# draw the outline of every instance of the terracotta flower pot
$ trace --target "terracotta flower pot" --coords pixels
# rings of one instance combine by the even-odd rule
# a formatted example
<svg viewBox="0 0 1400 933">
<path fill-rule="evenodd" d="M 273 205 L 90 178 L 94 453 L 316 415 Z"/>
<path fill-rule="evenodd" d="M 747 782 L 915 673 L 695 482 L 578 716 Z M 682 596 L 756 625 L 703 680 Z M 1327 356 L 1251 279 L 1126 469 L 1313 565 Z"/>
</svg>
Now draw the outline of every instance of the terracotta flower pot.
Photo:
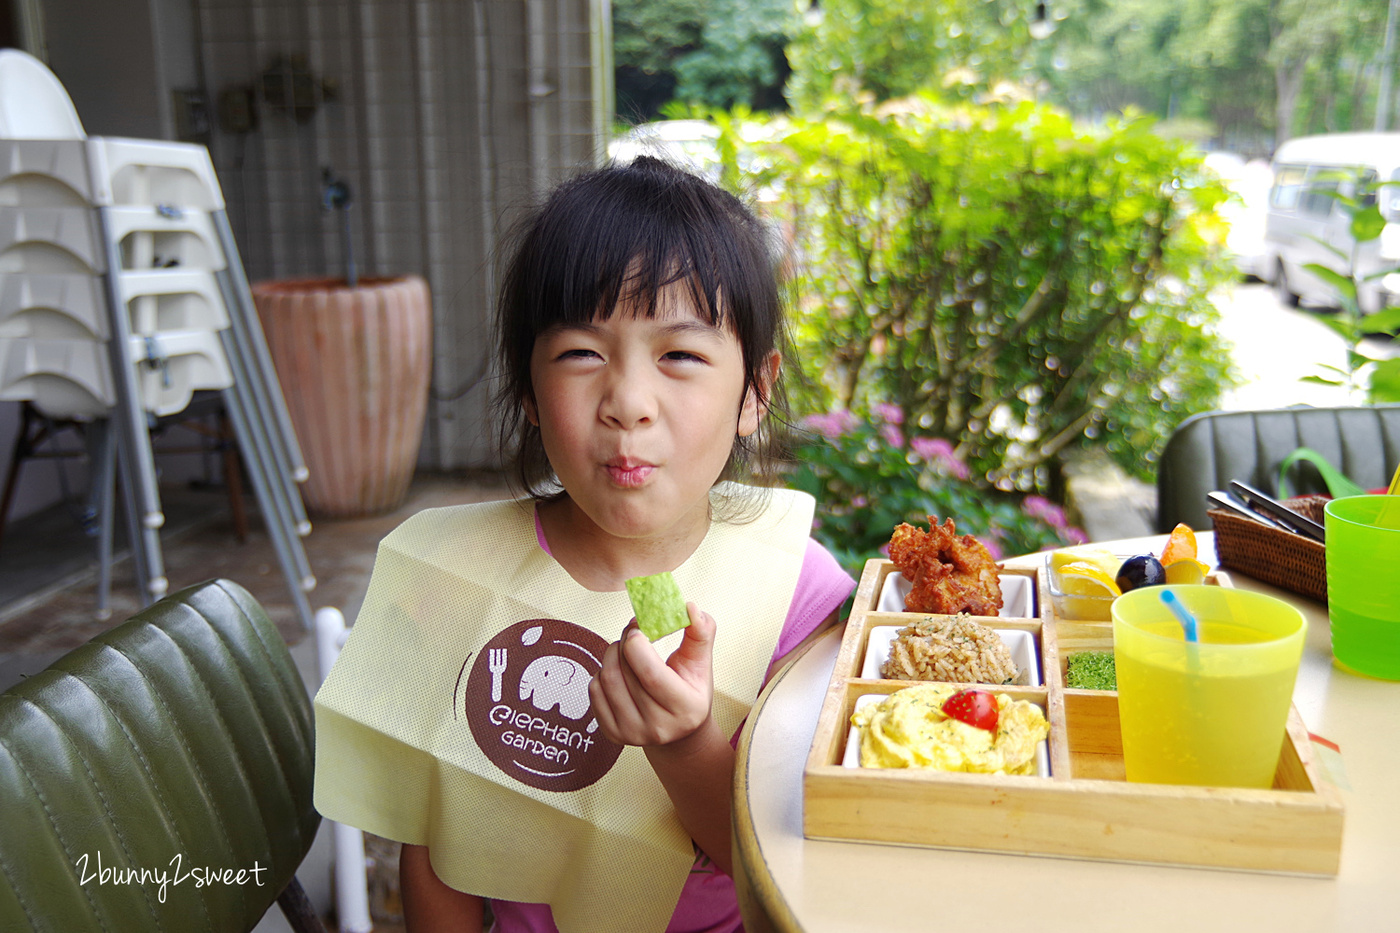
<svg viewBox="0 0 1400 933">
<path fill-rule="evenodd" d="M 309 513 L 340 519 L 391 510 L 403 501 L 414 471 L 426 412 L 431 364 L 431 315 L 429 287 L 420 276 L 377 279 L 362 278 L 353 290 L 343 280 L 327 278 L 267 281 L 253 284 L 252 292 L 310 477 L 301 489 Z"/>
</svg>

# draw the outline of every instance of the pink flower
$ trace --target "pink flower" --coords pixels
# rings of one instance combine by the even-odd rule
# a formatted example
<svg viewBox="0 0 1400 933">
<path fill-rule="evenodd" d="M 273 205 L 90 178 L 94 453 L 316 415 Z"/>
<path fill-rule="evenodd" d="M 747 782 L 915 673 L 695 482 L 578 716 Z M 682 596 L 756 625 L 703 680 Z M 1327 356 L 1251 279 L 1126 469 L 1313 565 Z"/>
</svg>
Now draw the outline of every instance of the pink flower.
<svg viewBox="0 0 1400 933">
<path fill-rule="evenodd" d="M 919 437 L 911 440 L 910 447 L 916 455 L 931 464 L 937 465 L 951 475 L 963 480 L 969 477 L 970 471 L 966 463 L 955 455 L 953 445 L 945 439 Z"/>
<path fill-rule="evenodd" d="M 930 462 L 943 458 L 953 456 L 953 447 L 947 440 L 936 438 L 917 437 L 911 441 L 910 446 L 915 454 Z"/>
<path fill-rule="evenodd" d="M 1074 526 L 1069 526 L 1062 530 L 1062 536 L 1072 544 L 1077 545 L 1088 543 L 1089 539 L 1087 534 L 1084 530 Z"/>
<path fill-rule="evenodd" d="M 903 437 L 898 427 L 894 424 L 886 423 L 880 427 L 880 433 L 883 439 L 892 447 L 903 447 Z"/>
<path fill-rule="evenodd" d="M 995 530 L 982 537 L 981 541 L 990 554 L 993 560 L 1001 560 L 1004 555 L 1000 540 L 997 536 Z"/>
<path fill-rule="evenodd" d="M 1063 531 L 1068 527 L 1065 513 L 1061 507 L 1038 495 L 1025 496 L 1022 507 L 1025 514 L 1031 517 L 1040 519 L 1055 528 Z"/>
<path fill-rule="evenodd" d="M 860 424 L 859 419 L 849 411 L 844 409 L 824 414 L 818 414 L 810 415 L 802 419 L 801 426 L 824 437 L 833 439 L 841 437 L 853 430 Z"/>
<path fill-rule="evenodd" d="M 904 418 L 904 414 L 902 410 L 899 406 L 889 403 L 878 403 L 874 408 L 876 416 L 886 423 L 893 425 L 899 425 L 903 423 Z"/>
</svg>

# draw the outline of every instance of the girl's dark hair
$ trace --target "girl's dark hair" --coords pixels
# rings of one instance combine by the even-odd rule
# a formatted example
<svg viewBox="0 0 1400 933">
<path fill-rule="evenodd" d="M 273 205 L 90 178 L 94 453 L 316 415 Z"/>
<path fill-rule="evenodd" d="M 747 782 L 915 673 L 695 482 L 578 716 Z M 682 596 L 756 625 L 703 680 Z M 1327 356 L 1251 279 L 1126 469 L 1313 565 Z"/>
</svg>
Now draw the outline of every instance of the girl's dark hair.
<svg viewBox="0 0 1400 933">
<path fill-rule="evenodd" d="M 780 379 L 765 390 L 761 368 L 773 349 L 787 350 L 782 303 L 768 230 L 739 199 L 703 179 L 663 161 L 645 155 L 628 164 L 612 165 L 565 181 L 519 223 L 507 240 L 508 261 L 501 281 L 496 324 L 500 382 L 494 401 L 500 449 L 522 491 L 541 500 L 561 493 L 536 428 L 525 418 L 522 402 L 533 398 L 530 363 L 536 338 L 551 326 L 582 324 L 609 317 L 621 303 L 654 317 L 659 291 L 675 282 L 689 288 L 699 314 L 713 325 L 731 329 L 742 348 L 746 391 L 757 393 L 773 420 L 786 424 L 786 403 Z M 721 479 L 768 479 L 778 456 L 773 431 L 764 423 L 753 436 L 737 439 Z"/>
</svg>

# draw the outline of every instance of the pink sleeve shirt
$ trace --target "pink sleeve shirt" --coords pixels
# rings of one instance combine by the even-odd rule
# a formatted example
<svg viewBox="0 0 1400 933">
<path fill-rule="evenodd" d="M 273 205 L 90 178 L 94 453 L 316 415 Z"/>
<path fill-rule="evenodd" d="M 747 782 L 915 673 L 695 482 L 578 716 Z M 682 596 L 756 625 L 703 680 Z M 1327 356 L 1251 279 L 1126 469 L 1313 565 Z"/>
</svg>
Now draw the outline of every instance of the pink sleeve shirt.
<svg viewBox="0 0 1400 933">
<path fill-rule="evenodd" d="M 765 683 L 787 655 L 841 606 L 854 588 L 856 583 L 823 546 L 809 538 L 792 602 L 765 677 Z M 734 933 L 743 929 L 732 880 L 702 855 L 691 870 L 666 933 Z M 495 920 L 491 933 L 557 933 L 549 905 L 491 901 Z M 536 529 L 540 546 L 548 553 L 549 549 L 537 516 Z M 737 732 L 730 743 L 737 741 Z"/>
</svg>

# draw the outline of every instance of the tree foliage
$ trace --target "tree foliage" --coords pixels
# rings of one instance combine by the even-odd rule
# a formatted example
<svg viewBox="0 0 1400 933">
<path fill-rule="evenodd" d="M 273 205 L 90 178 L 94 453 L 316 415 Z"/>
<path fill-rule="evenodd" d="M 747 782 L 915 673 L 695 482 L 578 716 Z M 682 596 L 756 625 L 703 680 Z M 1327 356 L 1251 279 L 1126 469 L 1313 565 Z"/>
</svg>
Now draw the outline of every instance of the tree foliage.
<svg viewBox="0 0 1400 933">
<path fill-rule="evenodd" d="M 1029 28 L 1036 4 L 1023 0 L 825 0 L 800 17 L 792 0 L 615 0 L 613 6 L 619 111 L 630 119 L 652 119 L 669 103 L 727 107 L 739 102 L 757 109 L 782 109 L 782 93 L 798 108 L 817 106 L 830 96 L 848 100 L 862 94 L 879 101 L 931 89 L 950 97 L 973 98 L 1008 82 L 1029 89 L 1042 89 L 1077 115 L 1097 118 L 1133 107 L 1182 126 L 1197 126 L 1217 144 L 1265 152 L 1275 141 L 1306 133 L 1370 129 L 1375 112 L 1388 0 L 1049 0 L 1046 7 L 1057 30 L 1048 40 L 1032 41 Z"/>
<path fill-rule="evenodd" d="M 1056 0 L 1062 19 L 1044 75 L 1059 99 L 1077 113 L 1096 116 L 1133 106 L 1169 118 L 1193 119 L 1207 124 L 1218 141 L 1267 150 L 1272 142 L 1307 133 L 1371 128 L 1378 80 L 1377 62 L 1382 42 L 1388 0 L 1338 0 L 1324 4 L 1309 0 Z"/>
<path fill-rule="evenodd" d="M 784 48 L 798 21 L 791 0 L 613 0 L 615 76 L 619 115 L 635 123 L 655 118 L 670 104 L 727 108 L 740 104 L 759 109 L 781 109 L 785 104 L 782 90 L 789 73 Z"/>
<path fill-rule="evenodd" d="M 825 0 L 788 49 L 794 72 L 788 95 L 796 106 L 815 106 L 831 95 L 848 99 L 863 92 L 878 101 L 903 97 L 922 89 L 941 88 L 954 95 L 969 95 L 995 86 L 999 81 L 1023 79 L 1031 65 L 1029 22 L 1033 4 L 982 0 L 925 0 L 913 4 L 905 0 Z"/>
<path fill-rule="evenodd" d="M 677 100 L 687 104 L 724 108 L 742 104 L 757 109 L 781 109 L 785 104 L 782 89 L 790 72 L 784 50 L 797 21 L 791 0 L 711 0 L 701 47 L 683 56 L 676 62 Z"/>
</svg>

